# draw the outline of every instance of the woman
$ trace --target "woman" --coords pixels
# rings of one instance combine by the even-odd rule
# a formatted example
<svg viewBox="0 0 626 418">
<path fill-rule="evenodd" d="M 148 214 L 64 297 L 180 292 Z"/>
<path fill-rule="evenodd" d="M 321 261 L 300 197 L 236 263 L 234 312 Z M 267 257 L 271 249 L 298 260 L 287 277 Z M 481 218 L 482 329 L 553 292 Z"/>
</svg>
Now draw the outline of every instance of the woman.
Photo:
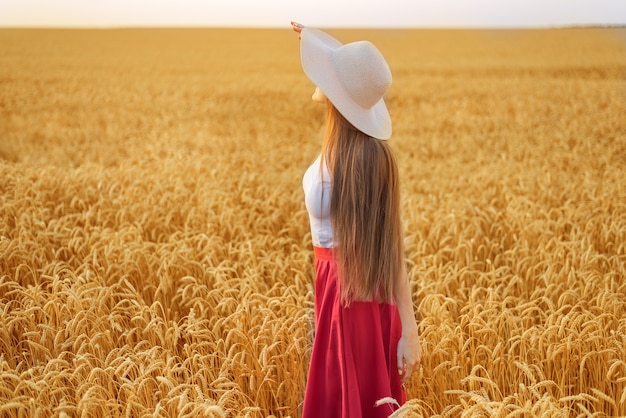
<svg viewBox="0 0 626 418">
<path fill-rule="evenodd" d="M 391 83 L 391 73 L 383 57 L 373 44 L 363 41 L 344 45 L 323 32 L 292 22 L 293 29 L 300 34 L 302 64 L 305 74 L 317 85 L 312 99 L 327 106 L 326 130 L 320 155 L 304 176 L 303 183 L 315 254 L 315 334 L 303 408 L 303 418 L 324 417 L 387 417 L 395 408 L 394 403 L 377 401 L 392 398 L 401 404 L 407 400 L 402 385 L 421 361 L 421 348 L 404 261 L 397 165 L 392 151 L 385 141 L 391 134 L 391 122 L 383 98 Z"/>
</svg>

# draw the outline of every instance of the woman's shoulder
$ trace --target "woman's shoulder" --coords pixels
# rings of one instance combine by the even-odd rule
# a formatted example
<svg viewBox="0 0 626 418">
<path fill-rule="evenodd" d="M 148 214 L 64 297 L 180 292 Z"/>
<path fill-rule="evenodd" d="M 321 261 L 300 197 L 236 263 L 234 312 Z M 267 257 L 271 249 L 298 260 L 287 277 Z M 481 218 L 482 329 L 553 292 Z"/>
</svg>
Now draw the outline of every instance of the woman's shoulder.
<svg viewBox="0 0 626 418">
<path fill-rule="evenodd" d="M 305 172 L 303 182 L 310 185 L 315 184 L 321 184 L 330 185 L 331 183 L 330 174 L 325 161 L 324 164 L 323 170 L 321 169 L 322 161 L 321 155 L 318 155 L 317 157 Z"/>
</svg>

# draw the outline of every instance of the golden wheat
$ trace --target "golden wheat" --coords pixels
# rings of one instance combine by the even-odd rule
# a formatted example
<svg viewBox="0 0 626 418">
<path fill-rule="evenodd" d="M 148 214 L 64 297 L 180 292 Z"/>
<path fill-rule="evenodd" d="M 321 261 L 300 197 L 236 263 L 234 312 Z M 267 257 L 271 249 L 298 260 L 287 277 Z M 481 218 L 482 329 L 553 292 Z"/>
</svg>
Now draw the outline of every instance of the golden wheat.
<svg viewBox="0 0 626 418">
<path fill-rule="evenodd" d="M 0 30 L 0 348 L 0 416 L 116 416 L 299 417 L 313 333 L 313 254 L 299 180 L 319 149 L 323 111 L 309 101 L 312 87 L 300 70 L 297 40 L 289 30 Z M 626 32 L 622 29 L 564 29 L 527 31 L 334 31 L 341 40 L 372 39 L 387 56 L 395 78 L 388 102 L 394 121 L 393 147 L 397 150 L 401 173 L 408 265 L 425 351 L 422 365 L 409 382 L 409 402 L 392 416 L 410 416 L 626 416 L 626 66 Z"/>
</svg>

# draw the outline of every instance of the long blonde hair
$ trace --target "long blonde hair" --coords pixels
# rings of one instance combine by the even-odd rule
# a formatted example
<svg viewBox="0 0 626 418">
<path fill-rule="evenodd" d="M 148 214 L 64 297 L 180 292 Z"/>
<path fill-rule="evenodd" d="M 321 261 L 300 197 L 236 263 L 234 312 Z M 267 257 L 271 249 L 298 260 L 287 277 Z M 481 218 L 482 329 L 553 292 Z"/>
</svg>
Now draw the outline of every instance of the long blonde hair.
<svg viewBox="0 0 626 418">
<path fill-rule="evenodd" d="M 334 245 L 340 280 L 342 302 L 348 306 L 351 301 L 374 300 L 392 303 L 395 284 L 400 277 L 404 254 L 400 209 L 400 200 L 398 170 L 394 153 L 386 142 L 370 137 L 353 126 L 328 102 L 326 133 L 324 139 L 322 155 L 325 159 L 331 175 L 332 187 L 330 215 L 334 233 Z"/>
</svg>

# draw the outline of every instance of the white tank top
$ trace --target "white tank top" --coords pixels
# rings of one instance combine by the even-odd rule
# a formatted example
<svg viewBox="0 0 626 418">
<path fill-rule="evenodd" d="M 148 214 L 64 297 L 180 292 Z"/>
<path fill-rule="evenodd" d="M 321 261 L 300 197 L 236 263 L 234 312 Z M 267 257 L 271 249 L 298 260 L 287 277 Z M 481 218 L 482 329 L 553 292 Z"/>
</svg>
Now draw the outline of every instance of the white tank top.
<svg viewBox="0 0 626 418">
<path fill-rule="evenodd" d="M 305 196 L 305 204 L 309 215 L 313 245 L 318 247 L 329 248 L 333 247 L 333 234 L 330 216 L 330 203 L 332 184 L 329 172 L 325 163 L 323 173 L 320 169 L 321 159 L 320 155 L 311 166 L 306 171 L 303 178 L 303 185 Z"/>
</svg>

